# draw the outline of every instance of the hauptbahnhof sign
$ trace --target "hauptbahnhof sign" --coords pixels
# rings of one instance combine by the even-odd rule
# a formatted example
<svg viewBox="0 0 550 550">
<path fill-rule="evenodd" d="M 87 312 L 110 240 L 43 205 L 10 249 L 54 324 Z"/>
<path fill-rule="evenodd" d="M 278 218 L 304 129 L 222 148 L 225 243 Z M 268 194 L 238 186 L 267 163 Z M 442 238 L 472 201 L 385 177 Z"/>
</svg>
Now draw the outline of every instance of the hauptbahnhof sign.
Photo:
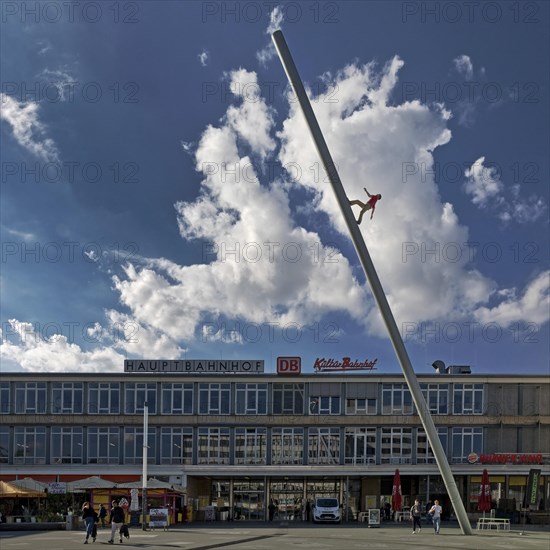
<svg viewBox="0 0 550 550">
<path fill-rule="evenodd" d="M 234 373 L 264 373 L 264 360 L 124 360 L 124 371 L 131 373 L 203 373 L 207 374 Z"/>
</svg>

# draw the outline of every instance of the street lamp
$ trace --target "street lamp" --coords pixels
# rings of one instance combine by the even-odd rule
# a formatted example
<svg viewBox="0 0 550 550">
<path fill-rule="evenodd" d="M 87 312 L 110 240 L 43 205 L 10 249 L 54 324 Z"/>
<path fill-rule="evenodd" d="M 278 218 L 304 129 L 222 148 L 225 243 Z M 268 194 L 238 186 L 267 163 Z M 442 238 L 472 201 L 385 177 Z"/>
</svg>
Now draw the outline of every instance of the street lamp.
<svg viewBox="0 0 550 550">
<path fill-rule="evenodd" d="M 142 526 L 142 530 L 145 531 L 147 527 L 146 523 L 147 507 L 147 475 L 148 447 L 148 404 L 145 400 L 144 405 L 143 434 L 143 447 L 142 470 L 142 511 L 143 515 Z"/>
</svg>

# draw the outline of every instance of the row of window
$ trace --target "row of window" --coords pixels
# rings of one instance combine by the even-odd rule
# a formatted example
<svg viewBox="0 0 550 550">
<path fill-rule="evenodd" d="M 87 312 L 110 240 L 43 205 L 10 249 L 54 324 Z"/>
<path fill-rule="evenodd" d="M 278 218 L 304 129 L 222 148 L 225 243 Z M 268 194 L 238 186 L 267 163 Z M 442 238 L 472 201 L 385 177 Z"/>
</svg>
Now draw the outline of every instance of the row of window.
<svg viewBox="0 0 550 550">
<path fill-rule="evenodd" d="M 209 427 L 200 428 L 162 427 L 148 432 L 149 462 L 161 464 L 255 464 L 259 465 L 346 464 L 424 463 L 433 462 L 433 456 L 423 428 L 381 428 L 367 427 L 327 428 L 279 427 L 269 429 L 262 427 L 245 428 Z M 27 464 L 120 464 L 141 464 L 143 455 L 143 429 L 131 427 L 90 427 L 85 430 L 81 427 L 15 427 L 11 430 L 0 426 L 0 463 Z M 481 454 L 483 445 L 483 428 L 437 428 L 440 441 L 453 462 L 462 462 L 470 452 Z M 451 450 L 448 445 L 449 432 L 452 438 Z"/>
<path fill-rule="evenodd" d="M 85 384 L 76 382 L 52 383 L 49 407 L 47 384 L 38 382 L 15 383 L 3 382 L 0 386 L 0 413 L 31 414 L 84 414 L 142 414 L 146 402 L 150 414 L 175 415 L 211 414 L 264 415 L 268 414 L 323 415 L 375 415 L 414 414 L 415 410 L 410 392 L 406 384 L 380 384 L 380 389 L 375 385 L 365 386 L 365 392 L 354 391 L 355 396 L 341 397 L 341 384 L 315 384 L 313 389 L 302 383 L 291 384 L 243 383 L 161 383 L 158 389 L 156 383 L 87 383 L 87 401 L 85 405 Z M 484 384 L 433 384 L 420 384 L 431 414 L 483 414 Z M 347 393 L 353 393 L 346 384 Z M 448 402 L 452 396 L 452 407 Z M 272 400 L 267 399 L 270 392 Z"/>
</svg>

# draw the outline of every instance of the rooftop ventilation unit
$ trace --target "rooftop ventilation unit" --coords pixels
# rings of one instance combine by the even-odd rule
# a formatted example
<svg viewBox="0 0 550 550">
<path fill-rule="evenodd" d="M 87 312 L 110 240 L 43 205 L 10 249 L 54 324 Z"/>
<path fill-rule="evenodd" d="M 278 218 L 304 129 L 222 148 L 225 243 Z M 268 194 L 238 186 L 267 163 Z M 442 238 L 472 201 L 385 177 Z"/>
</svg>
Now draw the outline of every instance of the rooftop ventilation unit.
<svg viewBox="0 0 550 550">
<path fill-rule="evenodd" d="M 466 365 L 452 365 L 448 367 L 448 373 L 451 374 L 465 374 L 463 375 L 471 374 L 471 367 Z"/>
<path fill-rule="evenodd" d="M 444 362 L 440 360 L 437 360 L 432 363 L 432 367 L 435 369 L 438 374 L 454 374 L 452 375 L 461 374 L 466 375 L 471 373 L 471 367 L 467 365 L 453 365 L 446 367 Z"/>
</svg>

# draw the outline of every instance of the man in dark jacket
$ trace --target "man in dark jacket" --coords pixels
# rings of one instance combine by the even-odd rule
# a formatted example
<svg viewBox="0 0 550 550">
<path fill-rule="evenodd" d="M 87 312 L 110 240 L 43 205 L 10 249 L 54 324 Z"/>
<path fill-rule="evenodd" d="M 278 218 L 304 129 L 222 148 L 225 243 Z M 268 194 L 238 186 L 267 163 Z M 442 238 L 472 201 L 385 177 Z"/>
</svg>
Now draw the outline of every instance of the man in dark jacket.
<svg viewBox="0 0 550 550">
<path fill-rule="evenodd" d="M 410 517 L 412 521 L 412 527 L 413 529 L 412 534 L 416 534 L 416 528 L 418 525 L 418 532 L 421 533 L 421 526 L 420 519 L 422 514 L 422 510 L 419 499 L 416 499 L 414 504 L 410 510 Z"/>
<path fill-rule="evenodd" d="M 122 536 L 120 533 L 120 529 L 124 523 L 125 515 L 123 508 L 119 506 L 118 501 L 112 501 L 112 507 L 110 511 L 110 515 L 109 522 L 111 525 L 111 539 L 107 542 L 110 544 L 114 544 L 114 537 L 116 532 L 118 532 L 120 539 L 120 543 L 122 543 Z"/>
</svg>

